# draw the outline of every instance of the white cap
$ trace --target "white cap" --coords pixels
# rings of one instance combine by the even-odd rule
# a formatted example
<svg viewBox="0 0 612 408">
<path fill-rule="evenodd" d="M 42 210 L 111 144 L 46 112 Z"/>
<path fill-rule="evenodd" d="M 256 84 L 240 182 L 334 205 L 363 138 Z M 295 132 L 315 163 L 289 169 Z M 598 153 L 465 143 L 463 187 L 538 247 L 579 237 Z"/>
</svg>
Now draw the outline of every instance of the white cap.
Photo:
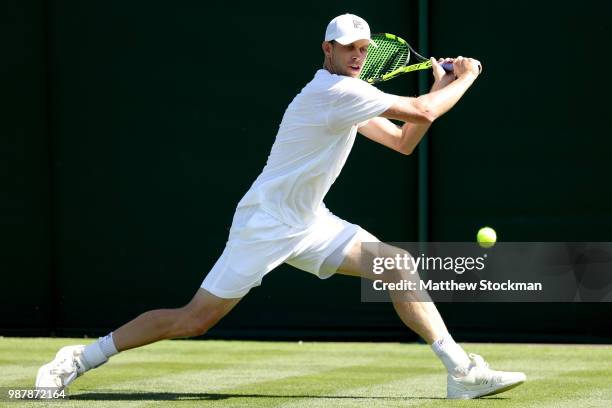
<svg viewBox="0 0 612 408">
<path fill-rule="evenodd" d="M 343 14 L 331 20 L 327 27 L 325 35 L 325 41 L 330 41 L 334 40 L 343 45 L 348 45 L 358 40 L 367 39 L 372 43 L 373 43 L 370 39 L 370 29 L 368 24 L 364 19 L 352 14 Z"/>
</svg>

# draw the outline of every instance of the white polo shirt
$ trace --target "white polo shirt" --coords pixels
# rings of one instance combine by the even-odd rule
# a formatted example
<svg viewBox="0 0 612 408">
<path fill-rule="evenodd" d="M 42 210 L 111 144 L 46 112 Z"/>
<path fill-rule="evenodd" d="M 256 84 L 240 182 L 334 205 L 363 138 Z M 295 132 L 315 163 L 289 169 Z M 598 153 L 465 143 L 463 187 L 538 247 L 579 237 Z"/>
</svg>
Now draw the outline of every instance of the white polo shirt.
<svg viewBox="0 0 612 408">
<path fill-rule="evenodd" d="M 292 101 L 286 110 L 264 169 L 240 201 L 238 207 L 256 205 L 277 219 L 291 226 L 306 227 L 313 223 L 317 216 L 326 210 L 323 200 L 345 163 L 354 142 L 358 126 L 386 111 L 396 100 L 398 96 L 384 93 L 361 79 L 333 74 L 321 68 L 313 78 Z"/>
</svg>

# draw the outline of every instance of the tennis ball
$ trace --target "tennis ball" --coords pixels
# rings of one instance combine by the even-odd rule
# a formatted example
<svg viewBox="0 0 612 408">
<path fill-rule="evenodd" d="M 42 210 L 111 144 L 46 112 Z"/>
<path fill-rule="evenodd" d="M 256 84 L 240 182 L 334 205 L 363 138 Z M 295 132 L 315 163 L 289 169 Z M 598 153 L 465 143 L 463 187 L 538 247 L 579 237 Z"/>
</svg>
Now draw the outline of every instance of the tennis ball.
<svg viewBox="0 0 612 408">
<path fill-rule="evenodd" d="M 481 247 L 485 248 L 489 248 L 495 245 L 497 239 L 497 235 L 494 229 L 489 227 L 483 227 L 478 231 L 477 236 L 477 241 Z"/>
</svg>

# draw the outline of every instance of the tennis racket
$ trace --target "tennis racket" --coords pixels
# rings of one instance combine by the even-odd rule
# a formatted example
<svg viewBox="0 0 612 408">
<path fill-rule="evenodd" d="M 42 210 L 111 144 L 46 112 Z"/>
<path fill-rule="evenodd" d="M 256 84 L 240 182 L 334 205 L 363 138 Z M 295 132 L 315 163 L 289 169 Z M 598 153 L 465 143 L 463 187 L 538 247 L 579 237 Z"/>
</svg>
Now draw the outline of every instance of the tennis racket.
<svg viewBox="0 0 612 408">
<path fill-rule="evenodd" d="M 371 84 L 389 80 L 406 73 L 419 70 L 430 69 L 432 65 L 431 61 L 418 53 L 404 40 L 392 34 L 384 33 L 374 33 L 371 38 L 377 46 L 370 44 L 368 48 L 368 54 L 359 78 Z M 453 67 L 452 63 L 443 63 L 442 66 L 447 72 L 453 72 Z M 412 56 L 416 63 L 409 64 Z"/>
</svg>

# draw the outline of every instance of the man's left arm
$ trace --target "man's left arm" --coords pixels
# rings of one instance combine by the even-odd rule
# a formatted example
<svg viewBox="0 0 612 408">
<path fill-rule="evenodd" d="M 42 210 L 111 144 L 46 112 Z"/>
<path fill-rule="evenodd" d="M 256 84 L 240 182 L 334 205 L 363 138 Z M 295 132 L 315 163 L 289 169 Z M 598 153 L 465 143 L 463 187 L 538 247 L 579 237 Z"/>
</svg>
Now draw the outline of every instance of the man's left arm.
<svg viewBox="0 0 612 408">
<path fill-rule="evenodd" d="M 368 123 L 358 129 L 359 133 L 374 141 L 401 153 L 407 155 L 411 154 L 429 128 L 430 124 L 419 125 L 411 123 L 406 123 L 401 127 L 396 125 L 388 119 L 381 117 L 370 119 Z"/>
</svg>

